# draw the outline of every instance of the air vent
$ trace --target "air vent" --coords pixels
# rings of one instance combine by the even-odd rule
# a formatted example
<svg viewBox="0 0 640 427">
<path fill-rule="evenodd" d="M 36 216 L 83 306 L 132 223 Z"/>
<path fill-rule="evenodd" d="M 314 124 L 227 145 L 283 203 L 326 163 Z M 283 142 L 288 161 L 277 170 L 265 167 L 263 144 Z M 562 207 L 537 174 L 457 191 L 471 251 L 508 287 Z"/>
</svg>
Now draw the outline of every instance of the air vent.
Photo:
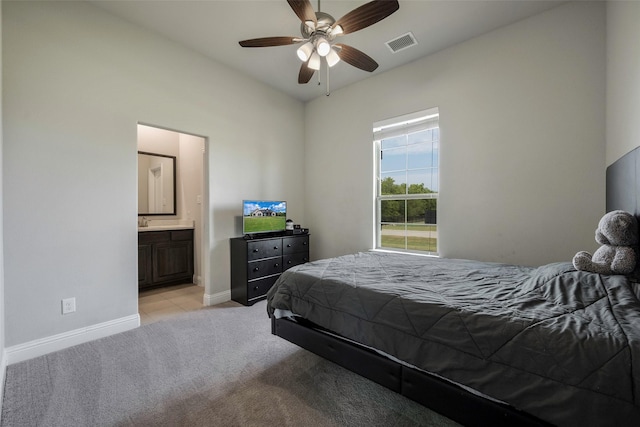
<svg viewBox="0 0 640 427">
<path fill-rule="evenodd" d="M 417 44 L 417 41 L 414 36 L 411 32 L 409 32 L 385 43 L 392 53 L 396 53 L 411 47 Z"/>
<path fill-rule="evenodd" d="M 414 36 L 409 32 L 398 37 L 385 43 L 391 52 L 395 53 L 409 48 L 418 44 L 418 42 Z"/>
</svg>

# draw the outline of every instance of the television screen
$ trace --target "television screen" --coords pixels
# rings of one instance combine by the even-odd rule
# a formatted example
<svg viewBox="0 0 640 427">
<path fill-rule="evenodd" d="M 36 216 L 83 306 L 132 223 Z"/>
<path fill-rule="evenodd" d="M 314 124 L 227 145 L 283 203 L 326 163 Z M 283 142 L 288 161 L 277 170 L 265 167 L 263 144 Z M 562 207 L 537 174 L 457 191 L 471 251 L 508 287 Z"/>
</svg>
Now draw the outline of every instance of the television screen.
<svg viewBox="0 0 640 427">
<path fill-rule="evenodd" d="M 249 200 L 243 200 L 243 234 L 250 234 L 272 232 L 285 230 L 286 224 L 286 201 L 271 201 Z"/>
</svg>

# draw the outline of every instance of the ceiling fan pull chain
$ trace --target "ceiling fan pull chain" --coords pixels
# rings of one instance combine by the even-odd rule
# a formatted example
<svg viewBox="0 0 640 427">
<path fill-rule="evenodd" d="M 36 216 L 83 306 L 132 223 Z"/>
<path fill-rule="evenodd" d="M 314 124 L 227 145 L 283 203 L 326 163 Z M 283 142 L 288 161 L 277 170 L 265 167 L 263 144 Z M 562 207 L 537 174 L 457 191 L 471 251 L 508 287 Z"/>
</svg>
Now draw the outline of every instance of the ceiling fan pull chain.
<svg viewBox="0 0 640 427">
<path fill-rule="evenodd" d="M 330 96 L 330 88 L 329 71 L 330 66 L 327 66 L 326 69 L 326 96 Z"/>
</svg>

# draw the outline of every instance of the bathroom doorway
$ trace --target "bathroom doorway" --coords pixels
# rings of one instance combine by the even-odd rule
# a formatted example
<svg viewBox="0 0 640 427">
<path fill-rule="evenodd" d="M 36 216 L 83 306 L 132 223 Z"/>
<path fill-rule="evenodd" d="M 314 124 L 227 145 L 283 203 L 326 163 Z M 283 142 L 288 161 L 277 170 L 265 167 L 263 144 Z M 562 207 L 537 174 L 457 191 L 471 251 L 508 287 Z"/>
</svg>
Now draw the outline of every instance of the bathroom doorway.
<svg viewBox="0 0 640 427">
<path fill-rule="evenodd" d="M 201 136 L 156 126 L 139 123 L 137 128 L 138 152 L 147 153 L 174 158 L 175 162 L 174 191 L 170 192 L 163 190 L 163 194 L 153 194 L 158 204 L 168 205 L 175 204 L 175 214 L 169 215 L 158 213 L 142 215 L 147 212 L 138 210 L 139 233 L 150 231 L 193 228 L 193 274 L 191 280 L 180 283 L 170 282 L 170 286 L 163 286 L 163 281 L 149 283 L 140 281 L 144 274 L 139 271 L 139 287 L 141 291 L 139 302 L 139 311 L 142 323 L 147 323 L 161 316 L 202 307 L 204 303 L 205 288 L 208 266 L 205 257 L 208 241 L 206 237 L 209 229 L 208 217 L 205 213 L 208 205 L 208 186 L 206 180 L 208 174 L 206 156 L 208 139 Z M 152 173 L 138 162 L 138 196 L 147 200 L 139 203 L 139 210 L 141 205 L 149 206 L 148 182 L 143 182 Z M 172 186 L 165 181 L 163 188 Z M 193 302 L 199 298 L 199 305 Z M 139 260 L 139 270 L 143 264 Z M 139 254 L 142 253 L 139 245 Z"/>
</svg>

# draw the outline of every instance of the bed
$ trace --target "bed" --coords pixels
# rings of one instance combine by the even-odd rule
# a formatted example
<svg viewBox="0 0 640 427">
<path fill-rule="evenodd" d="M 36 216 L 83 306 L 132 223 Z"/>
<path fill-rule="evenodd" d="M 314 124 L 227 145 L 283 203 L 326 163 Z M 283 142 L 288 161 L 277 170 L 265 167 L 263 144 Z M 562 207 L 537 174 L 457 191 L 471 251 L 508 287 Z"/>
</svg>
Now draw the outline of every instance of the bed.
<svg viewBox="0 0 640 427">
<path fill-rule="evenodd" d="M 640 420 L 640 296 L 640 285 L 629 277 L 600 275 L 575 270 L 570 263 L 555 263 L 536 268 L 465 260 L 443 259 L 370 251 L 300 265 L 284 272 L 267 294 L 267 311 L 272 320 L 272 332 L 423 404 L 464 425 L 640 425 Z M 640 165 L 640 151 L 636 149 L 607 169 L 607 210 L 622 209 L 638 213 L 636 191 L 623 191 L 619 188 L 637 188 L 636 165 Z"/>
</svg>

